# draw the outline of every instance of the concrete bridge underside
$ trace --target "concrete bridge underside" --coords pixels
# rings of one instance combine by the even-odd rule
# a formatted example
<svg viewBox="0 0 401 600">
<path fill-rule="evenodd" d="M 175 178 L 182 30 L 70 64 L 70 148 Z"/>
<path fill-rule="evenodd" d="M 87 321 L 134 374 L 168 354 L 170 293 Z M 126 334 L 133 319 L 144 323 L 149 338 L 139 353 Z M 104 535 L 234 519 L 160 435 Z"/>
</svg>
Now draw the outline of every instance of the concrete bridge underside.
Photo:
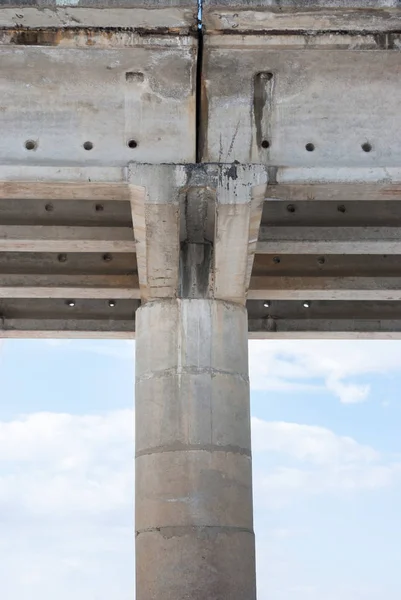
<svg viewBox="0 0 401 600">
<path fill-rule="evenodd" d="M 249 413 L 248 338 L 323 337 L 401 337 L 401 99 L 400 95 L 401 3 L 397 0 L 207 0 L 203 6 L 202 29 L 198 27 L 198 6 L 191 0 L 115 0 L 39 1 L 1 2 L 0 17 L 0 337 L 91 337 L 136 338 L 136 572 L 137 600 L 252 600 L 256 598 Z"/>
</svg>

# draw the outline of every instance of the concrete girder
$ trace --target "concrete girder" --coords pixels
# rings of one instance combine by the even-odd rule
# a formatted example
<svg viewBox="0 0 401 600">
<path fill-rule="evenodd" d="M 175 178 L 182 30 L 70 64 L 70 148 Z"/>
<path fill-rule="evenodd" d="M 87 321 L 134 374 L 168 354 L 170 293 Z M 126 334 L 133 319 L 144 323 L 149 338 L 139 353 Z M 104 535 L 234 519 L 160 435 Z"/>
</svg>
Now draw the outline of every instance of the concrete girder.
<svg viewBox="0 0 401 600">
<path fill-rule="evenodd" d="M 16 37 L 21 34 L 20 40 L 24 38 L 24 30 L 31 33 L 25 36 L 25 40 L 35 40 L 35 32 L 40 36 L 36 39 L 41 40 L 40 30 L 55 28 L 65 29 L 70 28 L 116 29 L 132 29 L 149 34 L 155 32 L 164 34 L 187 35 L 197 29 L 198 9 L 196 1 L 192 0 L 170 0 L 163 2 L 158 0 L 2 0 L 0 8 L 0 28 L 14 28 Z"/>
<path fill-rule="evenodd" d="M 247 34 L 251 32 L 265 34 L 281 32 L 310 32 L 317 33 L 329 31 L 335 32 L 344 31 L 384 33 L 399 30 L 401 21 L 399 0 L 233 0 L 204 0 L 203 20 L 206 31 L 210 35 L 224 33 L 242 33 Z"/>
<path fill-rule="evenodd" d="M 72 312 L 65 314 L 65 303 L 73 293 L 81 318 L 103 331 L 108 326 L 89 317 L 95 313 L 110 321 L 125 317 L 125 302 L 137 303 L 139 296 L 137 250 L 133 233 L 127 167 L 129 160 L 193 164 L 195 158 L 197 117 L 199 126 L 198 141 L 203 160 L 240 162 L 245 173 L 251 162 L 268 166 L 269 182 L 262 213 L 232 219 L 238 243 L 230 249 L 223 239 L 215 247 L 221 281 L 203 281 L 203 287 L 223 295 L 238 281 L 228 296 L 236 299 L 243 279 L 236 276 L 236 264 L 244 265 L 244 237 L 256 244 L 253 270 L 245 275 L 251 332 L 266 314 L 263 298 L 279 304 L 281 320 L 286 310 L 291 324 L 290 300 L 310 294 L 312 323 L 318 302 L 329 302 L 335 328 L 340 327 L 335 310 L 352 296 L 359 299 L 362 314 L 365 302 L 376 301 L 376 313 L 354 327 L 373 331 L 386 309 L 382 301 L 398 302 L 401 213 L 397 83 L 400 7 L 396 1 L 330 0 L 230 3 L 209 1 L 204 4 L 204 50 L 197 56 L 195 5 L 187 2 L 113 3 L 86 2 L 47 9 L 37 3 L 3 3 L 0 9 L 0 54 L 4 60 L 3 85 L 7 111 L 3 111 L 4 157 L 0 169 L 0 283 L 5 323 L 11 324 L 16 313 L 39 334 L 44 301 L 55 323 L 63 323 L 62 336 L 75 328 Z M 186 284 L 175 295 L 197 296 L 196 284 L 216 228 L 215 188 L 193 188 L 178 202 L 181 216 L 189 205 L 200 209 L 188 218 L 193 242 L 188 244 L 182 216 L 179 225 L 181 262 Z M 88 130 L 99 132 L 100 139 L 89 152 L 82 147 Z M 108 291 L 119 304 L 113 308 L 113 319 L 97 303 L 107 304 Z M 17 311 L 18 299 L 29 301 L 25 315 Z M 250 233 L 251 223 L 261 220 L 259 236 Z M 23 83 L 30 85 L 29 94 L 20 94 Z M 141 142 L 133 149 L 126 145 L 130 139 Z M 32 151 L 23 146 L 28 140 L 36 143 Z M 136 327 L 132 319 L 127 330 L 132 336 Z M 109 20 L 107 32 L 101 24 L 106 14 Z M 80 70 L 67 68 L 79 60 Z M 123 15 L 126 28 L 117 29 Z M 201 233 L 208 244 L 199 244 Z M 313 153 L 304 147 L 312 142 Z"/>
</svg>

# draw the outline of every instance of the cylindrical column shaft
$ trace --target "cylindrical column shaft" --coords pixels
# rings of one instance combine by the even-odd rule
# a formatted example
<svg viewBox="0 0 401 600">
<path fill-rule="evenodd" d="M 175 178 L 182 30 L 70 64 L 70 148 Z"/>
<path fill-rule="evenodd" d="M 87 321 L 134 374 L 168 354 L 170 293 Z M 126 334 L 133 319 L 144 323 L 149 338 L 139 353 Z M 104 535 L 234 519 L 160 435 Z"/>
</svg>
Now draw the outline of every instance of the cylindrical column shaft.
<svg viewBox="0 0 401 600">
<path fill-rule="evenodd" d="M 136 329 L 136 600 L 255 600 L 255 560 L 253 527 L 250 434 L 247 313 L 243 307 L 214 300 L 184 300 L 153 301 L 137 310 Z"/>
</svg>

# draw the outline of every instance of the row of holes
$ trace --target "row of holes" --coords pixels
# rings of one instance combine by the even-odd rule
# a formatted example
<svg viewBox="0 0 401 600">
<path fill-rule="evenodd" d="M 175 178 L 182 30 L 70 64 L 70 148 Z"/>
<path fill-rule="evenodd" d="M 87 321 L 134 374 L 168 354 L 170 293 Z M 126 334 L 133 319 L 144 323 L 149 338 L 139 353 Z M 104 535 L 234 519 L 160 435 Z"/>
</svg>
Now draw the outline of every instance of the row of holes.
<svg viewBox="0 0 401 600">
<path fill-rule="evenodd" d="M 32 150 L 36 150 L 38 146 L 38 142 L 34 140 L 27 140 L 25 143 L 25 148 L 30 151 Z M 127 146 L 132 149 L 133 149 L 137 148 L 138 144 L 137 140 L 131 139 L 127 142 Z M 91 141 L 88 141 L 84 142 L 83 147 L 85 150 L 89 151 L 93 149 L 94 145 Z"/>
<path fill-rule="evenodd" d="M 295 205 L 293 204 L 289 204 L 286 208 L 287 212 L 294 213 L 295 213 L 297 209 Z M 53 204 L 49 203 L 45 205 L 45 209 L 47 212 L 51 212 L 55 209 L 54 208 Z M 338 205 L 337 207 L 337 211 L 341 213 L 345 213 L 346 211 L 346 206 L 344 205 Z M 104 209 L 104 205 L 100 204 L 96 204 L 95 207 L 95 211 L 98 212 L 102 212 Z"/>
<path fill-rule="evenodd" d="M 297 208 L 294 204 L 288 204 L 286 208 L 287 212 L 294 213 L 296 212 Z M 341 204 L 339 205 L 337 205 L 337 211 L 341 213 L 346 213 L 347 210 L 345 205 Z"/>
<path fill-rule="evenodd" d="M 28 150 L 34 150 L 38 147 L 38 143 L 33 140 L 27 140 L 25 143 L 25 148 Z M 132 149 L 137 149 L 138 143 L 135 139 L 131 139 L 127 142 L 127 146 Z M 369 143 L 365 143 L 360 146 L 364 152 L 368 153 L 372 151 L 372 145 Z M 92 142 L 88 141 L 83 143 L 83 148 L 88 151 L 92 150 L 94 146 Z M 316 147 L 313 143 L 306 143 L 305 149 L 309 152 L 315 151 Z M 264 149 L 270 148 L 271 143 L 267 140 L 263 140 L 261 143 L 261 147 Z"/>
<path fill-rule="evenodd" d="M 53 212 L 54 208 L 54 205 L 51 203 L 47 203 L 45 206 L 45 211 L 48 212 Z M 96 204 L 95 207 L 94 206 L 96 212 L 103 212 L 104 208 L 104 205 L 102 204 Z"/>
<path fill-rule="evenodd" d="M 68 258 L 68 256 L 66 253 L 65 253 L 58 254 L 58 258 L 57 256 L 58 262 L 64 263 L 67 262 Z M 102 255 L 102 260 L 105 262 L 110 262 L 114 259 L 113 258 L 112 254 L 108 253 Z"/>
<path fill-rule="evenodd" d="M 72 299 L 68 299 L 70 300 L 66 300 L 65 303 L 68 307 L 72 308 L 76 306 L 76 300 Z M 113 309 L 116 305 L 118 303 L 114 300 L 109 300 L 108 302 L 108 306 Z"/>
<path fill-rule="evenodd" d="M 326 258 L 322 256 L 321 256 L 316 259 L 318 263 L 318 264 L 323 265 L 326 263 Z M 280 264 L 281 262 L 281 257 L 278 256 L 274 256 L 272 260 L 273 263 L 276 264 Z M 380 256 L 384 259 L 388 259 L 388 255 L 382 255 Z"/>
<path fill-rule="evenodd" d="M 317 260 L 318 264 L 322 265 L 325 264 L 326 260 L 325 257 L 318 257 Z M 281 262 L 281 258 L 277 256 L 274 256 L 272 260 L 274 264 L 280 264 Z"/>
<path fill-rule="evenodd" d="M 308 300 L 306 300 L 302 302 L 302 306 L 305 308 L 310 308 L 312 303 Z M 270 308 L 271 306 L 271 302 L 270 300 L 266 300 L 263 302 L 263 306 L 266 308 Z"/>
<path fill-rule="evenodd" d="M 310 300 L 305 300 L 302 302 L 302 306 L 305 308 L 310 308 L 312 303 Z M 266 300 L 263 302 L 263 306 L 266 308 L 270 308 L 271 306 L 271 302 L 270 300 Z"/>
<path fill-rule="evenodd" d="M 362 150 L 367 153 L 371 152 L 373 148 L 371 144 L 367 142 L 361 145 Z M 314 152 L 316 148 L 315 144 L 311 143 L 307 143 L 305 147 L 305 149 L 309 152 Z M 266 149 L 270 148 L 271 144 L 268 140 L 263 140 L 261 143 L 261 148 Z"/>
</svg>

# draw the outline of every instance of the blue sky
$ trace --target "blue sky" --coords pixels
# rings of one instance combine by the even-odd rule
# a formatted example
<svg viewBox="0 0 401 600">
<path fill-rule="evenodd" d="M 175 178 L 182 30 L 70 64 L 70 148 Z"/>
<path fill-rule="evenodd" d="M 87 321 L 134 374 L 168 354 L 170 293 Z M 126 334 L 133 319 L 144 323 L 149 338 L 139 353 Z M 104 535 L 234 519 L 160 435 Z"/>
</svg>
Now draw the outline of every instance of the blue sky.
<svg viewBox="0 0 401 600">
<path fill-rule="evenodd" d="M 399 600 L 401 596 L 401 435 L 401 342 L 391 341 L 280 341 L 250 342 L 253 429 L 255 526 L 257 537 L 259 600 Z M 2 597 L 12 600 L 133 600 L 133 449 L 134 343 L 123 341 L 34 341 L 0 340 L 0 577 Z"/>
</svg>

